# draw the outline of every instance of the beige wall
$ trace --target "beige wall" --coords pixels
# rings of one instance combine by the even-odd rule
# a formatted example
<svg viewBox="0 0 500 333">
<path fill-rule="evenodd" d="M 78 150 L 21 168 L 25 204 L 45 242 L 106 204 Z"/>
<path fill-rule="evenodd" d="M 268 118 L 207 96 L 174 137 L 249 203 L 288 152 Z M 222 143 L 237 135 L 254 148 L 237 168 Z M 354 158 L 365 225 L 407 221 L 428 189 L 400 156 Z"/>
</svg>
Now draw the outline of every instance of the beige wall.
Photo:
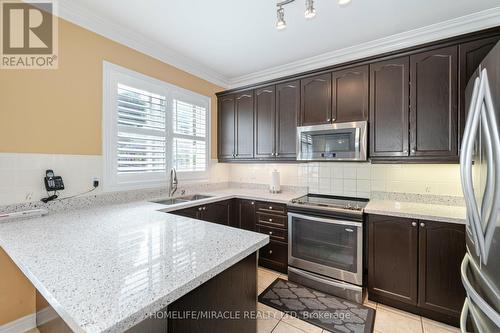
<svg viewBox="0 0 500 333">
<path fill-rule="evenodd" d="M 197 77 L 70 23 L 60 19 L 59 24 L 59 70 L 0 70 L 0 152 L 18 152 L 76 154 L 97 155 L 101 154 L 102 65 L 105 60 L 210 97 L 212 98 L 212 134 L 216 134 L 216 99 L 214 93 L 224 89 Z M 212 156 L 216 158 L 216 140 L 212 140 Z"/>
<path fill-rule="evenodd" d="M 0 152 L 66 154 L 101 155 L 102 63 L 105 60 L 210 97 L 212 98 L 212 156 L 216 158 L 216 99 L 214 93 L 224 89 L 197 77 L 63 20 L 59 20 L 59 70 L 0 70 Z M 0 248 L 0 325 L 34 312 L 34 288 Z"/>
</svg>

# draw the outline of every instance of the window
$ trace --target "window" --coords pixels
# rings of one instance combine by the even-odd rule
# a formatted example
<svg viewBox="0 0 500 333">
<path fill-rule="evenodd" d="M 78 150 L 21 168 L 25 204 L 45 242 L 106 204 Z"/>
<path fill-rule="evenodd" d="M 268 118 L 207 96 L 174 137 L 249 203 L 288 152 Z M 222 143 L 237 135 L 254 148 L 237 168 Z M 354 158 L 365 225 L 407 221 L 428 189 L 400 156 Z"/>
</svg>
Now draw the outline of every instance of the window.
<svg viewBox="0 0 500 333">
<path fill-rule="evenodd" d="M 168 179 L 169 171 L 173 166 L 178 172 L 178 177 L 185 180 L 206 178 L 208 174 L 209 150 L 209 132 L 210 98 L 143 75 L 109 63 L 104 62 L 103 117 L 104 177 L 103 182 L 106 191 L 165 186 Z"/>
</svg>

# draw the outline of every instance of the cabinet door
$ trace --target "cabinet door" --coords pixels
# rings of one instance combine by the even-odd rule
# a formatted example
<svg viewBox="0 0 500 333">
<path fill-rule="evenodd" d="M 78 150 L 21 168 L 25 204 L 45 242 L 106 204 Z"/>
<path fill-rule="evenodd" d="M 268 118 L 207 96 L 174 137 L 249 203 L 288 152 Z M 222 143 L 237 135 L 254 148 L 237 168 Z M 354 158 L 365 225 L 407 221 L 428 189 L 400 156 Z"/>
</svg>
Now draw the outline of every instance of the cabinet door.
<svg viewBox="0 0 500 333">
<path fill-rule="evenodd" d="M 368 288 L 370 295 L 379 296 L 413 305 L 417 304 L 417 265 L 418 230 L 416 221 L 403 218 L 374 215 L 369 215 L 369 226 L 368 254 L 369 258 L 368 267 Z"/>
<path fill-rule="evenodd" d="M 275 148 L 275 86 L 270 86 L 268 87 L 262 88 L 255 91 L 255 157 L 258 158 L 268 158 L 266 159 L 274 158 Z"/>
<path fill-rule="evenodd" d="M 221 202 L 217 202 L 209 204 L 202 206 L 201 215 L 201 219 L 205 221 L 211 222 L 224 225 L 229 225 L 229 208 L 228 201 L 223 201 Z"/>
<path fill-rule="evenodd" d="M 467 84 L 475 70 L 476 70 L 483 59 L 500 39 L 500 36 L 496 36 L 490 38 L 482 39 L 473 41 L 459 45 L 459 125 L 459 144 L 460 144 L 466 121 L 468 111 L 468 107 L 465 103 L 465 89 Z"/>
<path fill-rule="evenodd" d="M 309 125 L 330 123 L 332 116 L 331 98 L 332 94 L 331 83 L 331 73 L 327 73 L 307 78 L 301 80 L 301 125 Z"/>
<path fill-rule="evenodd" d="M 424 221 L 420 221 L 419 236 L 419 307 L 435 311 L 458 318 L 466 295 L 460 277 L 460 265 L 466 251 L 465 238 L 465 229 L 464 225 Z"/>
<path fill-rule="evenodd" d="M 370 65 L 370 157 L 389 157 L 408 156 L 409 122 L 408 124 L 409 108 L 409 57 L 403 57 L 375 63 Z"/>
<path fill-rule="evenodd" d="M 235 151 L 235 105 L 234 96 L 231 95 L 227 96 L 223 96 L 218 99 L 218 159 L 230 159 L 234 157 Z"/>
<path fill-rule="evenodd" d="M 273 270 L 281 272 L 287 274 L 288 258 L 288 244 L 272 240 L 265 246 L 259 250 L 259 265 Z"/>
<path fill-rule="evenodd" d="M 187 208 L 171 212 L 173 214 L 188 217 L 196 219 L 201 219 L 200 207 L 189 207 L 191 208 Z"/>
<path fill-rule="evenodd" d="M 421 53 L 410 56 L 411 80 L 410 99 L 411 103 L 410 114 L 410 156 L 431 156 L 448 157 L 457 156 L 458 111 L 457 106 L 458 100 L 457 91 L 458 87 L 457 76 L 458 69 L 457 64 L 457 46 L 444 48 Z"/>
<path fill-rule="evenodd" d="M 255 231 L 256 227 L 255 201 L 251 200 L 239 200 L 238 214 L 239 216 L 239 227 L 246 230 Z"/>
<path fill-rule="evenodd" d="M 254 152 L 253 148 L 254 144 L 254 118 L 253 91 L 248 91 L 238 94 L 235 98 L 236 133 L 235 154 L 235 158 L 240 159 L 244 159 L 253 158 Z"/>
<path fill-rule="evenodd" d="M 299 81 L 293 81 L 276 86 L 276 155 L 277 159 L 296 159 L 296 132 L 300 106 L 300 85 Z"/>
<path fill-rule="evenodd" d="M 333 88 L 332 91 L 333 95 L 332 108 L 332 122 L 347 122 L 368 120 L 368 65 L 333 72 L 332 81 Z"/>
</svg>

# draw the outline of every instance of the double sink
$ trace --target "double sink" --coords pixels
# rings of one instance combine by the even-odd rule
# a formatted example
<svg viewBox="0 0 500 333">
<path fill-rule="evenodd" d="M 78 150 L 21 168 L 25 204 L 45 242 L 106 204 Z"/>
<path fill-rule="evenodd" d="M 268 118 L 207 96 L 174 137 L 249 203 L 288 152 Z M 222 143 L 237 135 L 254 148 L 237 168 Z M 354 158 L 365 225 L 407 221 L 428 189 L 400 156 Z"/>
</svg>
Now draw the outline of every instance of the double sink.
<svg viewBox="0 0 500 333">
<path fill-rule="evenodd" d="M 189 195 L 181 197 L 175 198 L 164 199 L 152 202 L 165 205 L 171 205 L 188 202 L 205 199 L 210 198 L 213 196 L 197 194 L 192 194 L 194 195 Z"/>
</svg>

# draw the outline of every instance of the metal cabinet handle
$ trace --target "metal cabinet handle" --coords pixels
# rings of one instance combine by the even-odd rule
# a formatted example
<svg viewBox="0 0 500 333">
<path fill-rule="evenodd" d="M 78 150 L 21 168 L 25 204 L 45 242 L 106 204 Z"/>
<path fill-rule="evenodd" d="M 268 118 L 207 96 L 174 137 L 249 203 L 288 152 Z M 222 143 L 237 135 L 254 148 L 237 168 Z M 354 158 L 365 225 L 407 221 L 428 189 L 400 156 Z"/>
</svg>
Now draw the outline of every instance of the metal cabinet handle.
<svg viewBox="0 0 500 333">
<path fill-rule="evenodd" d="M 279 156 L 279 153 L 275 153 L 275 156 Z"/>
<path fill-rule="evenodd" d="M 269 210 L 272 210 L 274 208 L 271 206 L 269 206 Z"/>
<path fill-rule="evenodd" d="M 199 206 L 198 211 L 202 211 L 202 207 L 200 207 Z"/>
<path fill-rule="evenodd" d="M 421 222 L 420 225 L 420 227 L 425 227 L 425 223 Z"/>
<path fill-rule="evenodd" d="M 206 207 L 204 205 L 203 210 L 206 210 Z"/>
<path fill-rule="evenodd" d="M 251 205 L 254 205 L 256 203 L 253 201 L 252 200 Z"/>
<path fill-rule="evenodd" d="M 336 119 L 337 118 L 332 118 L 331 120 L 333 123 Z"/>
<path fill-rule="evenodd" d="M 274 252 L 271 250 L 269 250 L 269 254 L 272 254 Z"/>
<path fill-rule="evenodd" d="M 269 221 L 270 222 L 274 221 L 270 218 Z"/>
<path fill-rule="evenodd" d="M 272 235 L 274 233 L 271 231 L 269 231 L 269 235 Z"/>
<path fill-rule="evenodd" d="M 411 152 L 412 154 L 416 153 L 416 149 L 412 149 Z"/>
<path fill-rule="evenodd" d="M 329 122 L 331 121 L 331 118 L 327 118 L 326 121 Z"/>
<path fill-rule="evenodd" d="M 412 226 L 415 227 L 417 226 L 417 222 L 412 222 Z"/>
</svg>

